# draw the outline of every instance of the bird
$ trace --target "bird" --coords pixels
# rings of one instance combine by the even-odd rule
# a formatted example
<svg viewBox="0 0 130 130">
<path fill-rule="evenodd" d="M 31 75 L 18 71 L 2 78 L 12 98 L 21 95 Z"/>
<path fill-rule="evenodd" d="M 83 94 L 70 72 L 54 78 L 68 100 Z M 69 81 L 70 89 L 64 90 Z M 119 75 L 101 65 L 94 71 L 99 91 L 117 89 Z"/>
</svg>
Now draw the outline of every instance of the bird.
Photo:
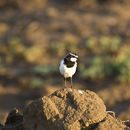
<svg viewBox="0 0 130 130">
<path fill-rule="evenodd" d="M 72 77 L 75 73 L 77 68 L 78 55 L 70 52 L 61 60 L 59 68 L 61 75 L 65 76 L 64 77 L 65 85 L 66 88 L 66 79 L 70 78 L 71 87 L 72 89 Z"/>
</svg>

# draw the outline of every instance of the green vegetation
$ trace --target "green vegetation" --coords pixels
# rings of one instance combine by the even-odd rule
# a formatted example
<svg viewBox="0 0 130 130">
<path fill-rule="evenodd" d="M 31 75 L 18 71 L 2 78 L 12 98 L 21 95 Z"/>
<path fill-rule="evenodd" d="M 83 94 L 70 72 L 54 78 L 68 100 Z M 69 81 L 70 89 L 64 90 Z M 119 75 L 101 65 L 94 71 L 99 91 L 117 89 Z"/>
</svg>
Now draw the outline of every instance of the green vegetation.
<svg viewBox="0 0 130 130">
<path fill-rule="evenodd" d="M 104 36 L 100 37 L 89 37 L 83 45 L 77 44 L 56 42 L 46 46 L 39 45 L 25 46 L 22 42 L 20 38 L 16 37 L 14 37 L 9 40 L 9 44 L 6 46 L 3 44 L 0 49 L 1 58 L 0 61 L 0 76 L 8 76 L 6 77 L 13 75 L 12 72 L 8 72 L 8 69 L 5 68 L 9 66 L 9 65 L 14 66 L 19 70 L 24 68 L 19 68 L 19 64 L 25 67 L 30 68 L 30 71 L 26 71 L 26 75 L 29 75 L 29 77 L 26 76 L 25 79 L 22 77 L 21 82 L 24 80 L 25 81 L 24 86 L 28 85 L 32 88 L 39 87 L 43 85 L 43 80 L 41 80 L 41 76 L 44 77 L 51 77 L 59 73 L 58 67 L 60 59 L 65 55 L 68 51 L 75 52 L 80 56 L 80 62 L 79 66 L 80 74 L 80 78 L 84 80 L 98 81 L 108 79 L 106 78 L 112 77 L 113 81 L 130 84 L 130 59 L 129 61 L 130 53 L 130 46 L 123 44 L 123 40 L 118 36 Z M 16 75 L 16 79 L 17 77 L 20 81 L 20 77 Z M 30 72 L 31 70 L 31 74 L 30 76 Z"/>
<path fill-rule="evenodd" d="M 29 83 L 29 87 L 33 88 L 42 87 L 44 84 L 44 80 L 40 78 L 36 78 L 36 76 L 34 79 L 33 77 Z"/>
<path fill-rule="evenodd" d="M 90 50 L 91 56 L 92 54 L 91 58 L 85 60 L 88 60 L 87 64 L 81 65 L 80 67 L 81 73 L 80 73 L 82 78 L 85 79 L 97 80 L 105 78 L 112 77 L 117 81 L 126 83 L 130 84 L 130 62 L 129 58 L 130 54 L 130 50 L 129 52 L 130 47 L 125 45 L 121 44 L 122 42 L 121 38 L 117 36 L 112 36 L 114 37 L 103 37 L 97 38 L 93 37 L 89 38 L 88 39 L 85 44 L 87 51 Z M 84 66 L 89 66 L 87 67 Z"/>
<path fill-rule="evenodd" d="M 38 74 L 44 76 L 46 76 L 50 74 L 50 75 L 58 72 L 58 68 L 59 67 L 55 66 L 49 65 L 51 66 L 38 66 L 34 67 L 33 72 L 34 74 Z"/>
</svg>

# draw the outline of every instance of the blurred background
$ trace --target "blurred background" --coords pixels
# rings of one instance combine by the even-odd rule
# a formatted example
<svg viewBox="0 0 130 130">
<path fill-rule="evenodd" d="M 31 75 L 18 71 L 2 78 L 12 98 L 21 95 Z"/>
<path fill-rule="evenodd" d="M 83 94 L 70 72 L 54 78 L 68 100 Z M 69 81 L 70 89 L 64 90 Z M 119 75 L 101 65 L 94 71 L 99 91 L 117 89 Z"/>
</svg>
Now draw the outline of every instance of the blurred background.
<svg viewBox="0 0 130 130">
<path fill-rule="evenodd" d="M 48 95 L 56 90 L 64 87 L 64 83 L 63 78 L 60 74 L 58 68 L 61 58 L 69 52 L 73 52 L 79 54 L 79 64 L 77 72 L 73 78 L 74 88 L 91 90 L 97 93 L 104 101 L 107 107 L 107 110 L 115 111 L 117 117 L 122 120 L 126 120 L 130 119 L 130 0 L 93 0 L 89 1 L 85 0 L 15 0 L 0 0 L 0 123 L 3 124 L 9 111 L 15 107 L 22 110 L 26 104 L 27 104 L 32 100 L 39 98 L 44 95 Z"/>
</svg>

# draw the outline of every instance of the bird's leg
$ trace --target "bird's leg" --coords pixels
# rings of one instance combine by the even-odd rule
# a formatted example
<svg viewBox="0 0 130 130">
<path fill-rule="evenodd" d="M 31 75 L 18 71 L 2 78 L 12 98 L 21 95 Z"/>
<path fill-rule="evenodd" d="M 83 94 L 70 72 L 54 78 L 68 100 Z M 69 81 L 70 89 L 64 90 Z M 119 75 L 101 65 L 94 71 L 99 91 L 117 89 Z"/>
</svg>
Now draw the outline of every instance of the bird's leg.
<svg viewBox="0 0 130 130">
<path fill-rule="evenodd" d="M 66 89 L 66 78 L 64 76 L 65 87 Z"/>
<path fill-rule="evenodd" d="M 72 89 L 72 83 L 73 85 L 72 81 L 72 77 L 70 77 L 71 87 Z"/>
</svg>

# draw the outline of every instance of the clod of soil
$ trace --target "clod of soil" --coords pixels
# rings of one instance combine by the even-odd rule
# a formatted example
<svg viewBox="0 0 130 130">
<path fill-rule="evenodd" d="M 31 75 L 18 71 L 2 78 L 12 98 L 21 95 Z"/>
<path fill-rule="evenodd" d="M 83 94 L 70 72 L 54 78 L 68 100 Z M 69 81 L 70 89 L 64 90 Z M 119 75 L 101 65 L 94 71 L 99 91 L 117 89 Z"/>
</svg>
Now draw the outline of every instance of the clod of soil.
<svg viewBox="0 0 130 130">
<path fill-rule="evenodd" d="M 93 124 L 97 123 L 103 120 L 106 116 L 107 115 L 106 108 L 101 98 L 100 98 L 93 92 L 86 90 L 84 90 L 86 91 L 67 88 L 65 89 L 58 90 L 49 96 L 45 96 L 42 98 L 38 100 L 33 102 L 25 109 L 24 114 L 24 125 L 27 130 L 36 130 L 34 129 L 41 130 L 53 130 L 51 129 L 60 130 L 66 129 L 73 130 L 78 130 L 89 127 Z"/>
<path fill-rule="evenodd" d="M 9 113 L 5 123 L 5 125 L 0 127 L 0 130 L 25 130 L 23 126 L 23 115 L 20 114 L 19 110 L 15 108 L 16 109 L 14 109 Z"/>
<path fill-rule="evenodd" d="M 127 127 L 120 121 L 108 114 L 103 121 L 100 122 L 95 129 L 96 130 L 126 130 L 130 129 Z"/>
</svg>

